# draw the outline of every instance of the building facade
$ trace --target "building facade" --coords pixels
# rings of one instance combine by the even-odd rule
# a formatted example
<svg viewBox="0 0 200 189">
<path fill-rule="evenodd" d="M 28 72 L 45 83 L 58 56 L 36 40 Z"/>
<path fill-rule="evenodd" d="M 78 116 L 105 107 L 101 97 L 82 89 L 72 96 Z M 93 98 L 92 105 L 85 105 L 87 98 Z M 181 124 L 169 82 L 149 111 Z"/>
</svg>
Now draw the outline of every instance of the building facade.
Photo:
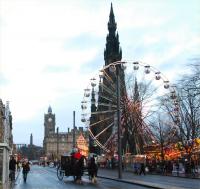
<svg viewBox="0 0 200 189">
<path fill-rule="evenodd" d="M 47 114 L 44 115 L 44 138 L 43 142 L 44 152 L 46 157 L 51 160 L 54 160 L 60 157 L 62 154 L 69 153 L 72 151 L 73 145 L 73 132 L 75 132 L 75 142 L 81 134 L 82 135 L 83 135 L 87 142 L 88 140 L 88 136 L 87 132 L 83 130 L 83 127 L 78 127 L 80 128 L 75 127 L 75 130 L 68 128 L 68 131 L 66 132 L 59 132 L 58 127 L 56 130 L 56 118 L 55 114 L 52 113 L 52 108 L 49 106 Z"/>
<path fill-rule="evenodd" d="M 12 154 L 13 139 L 12 132 L 12 116 L 10 110 L 8 101 L 5 106 L 0 98 L 0 183 L 1 183 L 0 185 L 6 185 L 7 182 L 8 184 L 9 178 L 9 160 L 10 154 Z"/>
</svg>

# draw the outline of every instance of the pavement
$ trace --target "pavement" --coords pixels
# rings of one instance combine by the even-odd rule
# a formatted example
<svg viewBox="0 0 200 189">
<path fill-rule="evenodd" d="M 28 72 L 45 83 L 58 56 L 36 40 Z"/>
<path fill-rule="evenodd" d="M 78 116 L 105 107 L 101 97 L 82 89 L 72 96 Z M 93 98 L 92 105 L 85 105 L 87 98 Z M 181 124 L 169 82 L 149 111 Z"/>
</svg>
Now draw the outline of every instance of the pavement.
<svg viewBox="0 0 200 189">
<path fill-rule="evenodd" d="M 15 174 L 15 181 L 11 182 L 10 180 L 9 183 L 9 189 L 15 188 L 14 187 L 18 178 L 20 174 L 21 169 L 20 171 L 16 171 Z M 7 189 L 7 188 L 6 187 L 6 189 Z"/>
<path fill-rule="evenodd" d="M 0 185 L 0 189 L 12 189 L 14 187 L 15 183 L 17 180 L 20 173 L 20 171 L 16 171 L 15 174 L 15 181 L 12 182 L 9 180 L 1 186 Z"/>
<path fill-rule="evenodd" d="M 152 175 L 149 174 L 145 175 L 137 175 L 132 172 L 124 171 L 122 173 L 122 177 L 120 180 L 118 176 L 118 171 L 116 168 L 115 170 L 109 169 L 100 168 L 98 171 L 98 177 L 106 179 L 111 179 L 116 181 L 123 182 L 127 183 L 134 184 L 146 187 L 160 189 L 200 189 L 200 179 L 196 179 L 179 177 L 172 176 Z"/>
<path fill-rule="evenodd" d="M 99 168 L 98 173 L 98 177 L 100 178 L 112 180 L 120 182 L 128 183 L 150 188 L 161 189 L 200 189 L 200 179 L 196 179 L 179 177 L 172 176 L 154 175 L 149 174 L 143 175 L 137 175 L 132 172 L 128 171 L 123 171 L 122 173 L 122 177 L 120 180 L 118 177 L 118 170 L 116 169 L 111 169 Z M 16 172 L 16 179 L 17 181 L 20 172 Z M 10 185 L 12 186 L 8 188 L 11 189 L 15 186 L 14 185 Z"/>
</svg>

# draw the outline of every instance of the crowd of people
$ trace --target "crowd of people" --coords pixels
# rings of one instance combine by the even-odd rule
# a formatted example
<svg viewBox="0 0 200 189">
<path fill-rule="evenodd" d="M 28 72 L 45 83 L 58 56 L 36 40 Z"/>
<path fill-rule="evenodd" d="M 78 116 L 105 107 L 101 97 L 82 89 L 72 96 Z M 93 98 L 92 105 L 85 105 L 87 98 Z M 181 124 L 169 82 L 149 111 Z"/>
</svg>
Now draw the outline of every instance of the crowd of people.
<svg viewBox="0 0 200 189">
<path fill-rule="evenodd" d="M 126 171 L 126 170 L 131 171 L 138 175 L 155 174 L 170 175 L 179 176 L 183 176 L 194 177 L 198 176 L 200 168 L 194 161 L 180 160 L 171 160 L 165 161 L 167 160 L 162 161 L 145 159 L 140 158 L 137 162 L 135 159 L 128 159 L 128 161 L 125 160 L 127 159 L 122 159 L 122 169 Z M 99 167 L 104 168 L 110 169 L 114 169 L 118 167 L 118 161 L 115 157 L 103 158 L 101 157 L 97 163 Z"/>
<path fill-rule="evenodd" d="M 147 168 L 148 166 L 149 172 L 150 173 L 156 173 L 166 175 L 171 175 L 171 174 L 175 175 L 180 176 L 180 174 L 187 175 L 195 176 L 195 174 L 198 174 L 198 167 L 199 166 L 195 165 L 194 161 L 190 161 L 176 160 L 171 160 L 167 161 L 151 161 L 146 163 Z"/>
</svg>

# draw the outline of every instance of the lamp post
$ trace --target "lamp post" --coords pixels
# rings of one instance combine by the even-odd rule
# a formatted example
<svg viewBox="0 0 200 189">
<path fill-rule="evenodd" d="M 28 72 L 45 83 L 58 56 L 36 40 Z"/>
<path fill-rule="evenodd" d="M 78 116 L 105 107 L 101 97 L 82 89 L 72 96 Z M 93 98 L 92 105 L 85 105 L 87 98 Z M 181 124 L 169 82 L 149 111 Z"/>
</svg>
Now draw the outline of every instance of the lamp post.
<svg viewBox="0 0 200 189">
<path fill-rule="evenodd" d="M 121 137 L 121 120 L 120 103 L 121 94 L 120 91 L 120 78 L 121 74 L 120 72 L 121 66 L 125 66 L 121 64 L 124 62 L 117 61 L 109 65 L 109 71 L 111 72 L 115 72 L 116 74 L 116 87 L 117 103 L 117 130 L 118 136 L 117 134 L 118 142 L 118 178 L 121 179 L 122 177 L 122 154 Z"/>
<path fill-rule="evenodd" d="M 73 148 L 75 148 L 75 111 L 73 111 Z"/>
<path fill-rule="evenodd" d="M 57 157 L 58 159 L 59 149 L 59 138 L 58 131 L 59 133 L 59 128 L 57 126 L 57 133 L 56 131 L 57 139 Z"/>
<path fill-rule="evenodd" d="M 121 179 L 122 177 L 122 157 L 121 140 L 121 121 L 120 104 L 120 95 L 121 97 L 120 92 L 120 64 L 117 64 L 116 67 L 117 85 L 116 83 L 117 87 L 117 121 L 118 137 L 118 178 Z"/>
</svg>

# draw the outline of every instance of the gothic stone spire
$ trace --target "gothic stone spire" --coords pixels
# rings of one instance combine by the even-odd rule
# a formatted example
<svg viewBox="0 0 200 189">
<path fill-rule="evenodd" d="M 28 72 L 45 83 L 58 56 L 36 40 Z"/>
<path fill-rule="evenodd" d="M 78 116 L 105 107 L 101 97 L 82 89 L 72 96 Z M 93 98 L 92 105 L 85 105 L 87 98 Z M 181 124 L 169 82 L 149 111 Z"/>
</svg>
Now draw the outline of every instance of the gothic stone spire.
<svg viewBox="0 0 200 189">
<path fill-rule="evenodd" d="M 115 17 L 113 11 L 112 2 L 111 4 L 110 14 L 109 17 L 108 28 L 109 32 L 115 33 L 117 26 L 116 22 L 115 21 Z"/>
<path fill-rule="evenodd" d="M 104 51 L 104 55 L 105 65 L 109 65 L 108 64 L 116 61 L 120 61 L 122 58 L 122 51 L 119 44 L 119 38 L 118 33 L 116 34 L 117 25 L 115 21 L 115 17 L 114 15 L 112 3 L 111 2 L 110 16 L 109 14 L 108 30 L 109 32 L 106 38 L 106 47 Z"/>
</svg>

